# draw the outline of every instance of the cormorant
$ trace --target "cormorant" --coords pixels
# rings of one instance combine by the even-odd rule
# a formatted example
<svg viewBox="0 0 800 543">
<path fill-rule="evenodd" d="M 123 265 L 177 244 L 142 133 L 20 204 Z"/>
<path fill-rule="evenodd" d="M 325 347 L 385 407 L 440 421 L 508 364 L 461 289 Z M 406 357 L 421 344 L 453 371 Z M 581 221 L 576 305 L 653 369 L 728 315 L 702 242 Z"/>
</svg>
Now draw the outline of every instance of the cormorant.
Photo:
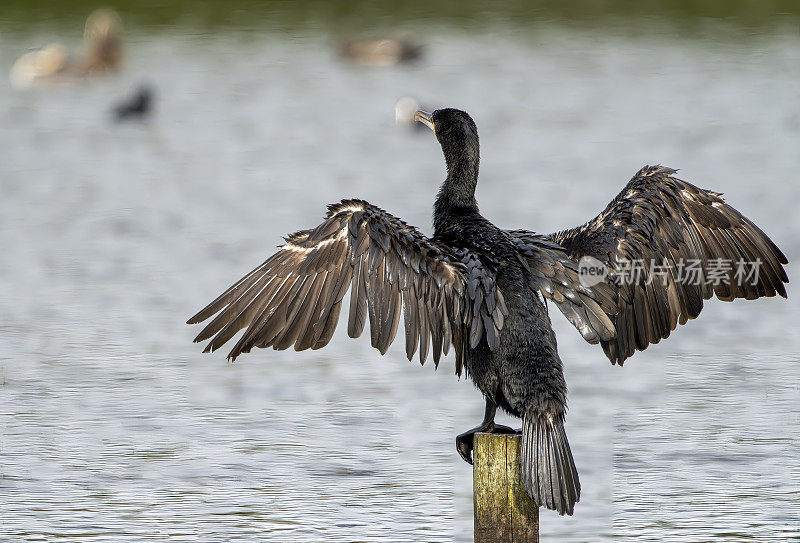
<svg viewBox="0 0 800 543">
<path fill-rule="evenodd" d="M 674 176 L 675 170 L 660 166 L 643 167 L 600 215 L 579 227 L 548 235 L 498 228 L 480 214 L 475 197 L 479 160 L 477 126 L 465 111 L 442 108 L 432 113 L 416 112 L 416 119 L 431 128 L 442 146 L 448 172 L 434 203 L 432 238 L 363 200 L 344 200 L 331 206 L 321 225 L 289 235 L 283 247 L 188 321 L 192 325 L 218 314 L 200 333 L 194 341 L 211 340 L 204 352 L 213 351 L 247 328 L 228 355 L 231 360 L 255 347 L 318 349 L 329 343 L 346 293 L 352 285 L 348 326 L 349 336 L 358 337 L 369 318 L 372 345 L 384 353 L 394 337 L 403 311 L 407 357 L 419 350 L 422 364 L 431 348 L 435 363 L 454 346 L 457 373 L 465 372 L 485 396 L 486 408 L 483 423 L 456 438 L 457 451 L 471 464 L 472 440 L 475 432 L 515 432 L 493 422 L 498 407 L 522 419 L 522 475 L 525 488 L 538 505 L 571 515 L 582 488 L 564 429 L 567 390 L 546 303 L 554 303 L 589 343 L 600 343 L 611 363 L 621 365 L 631 354 L 667 337 L 677 324 L 699 316 L 704 301 L 714 295 L 723 300 L 786 295 L 785 256 L 757 226 L 724 202 L 720 194 L 699 188 Z M 761 271 L 754 280 L 742 282 L 732 268 L 720 273 L 716 264 L 723 261 L 761 263 Z M 582 281 L 580 260 L 607 266 L 608 281 Z M 626 282 L 621 275 L 627 261 L 653 262 L 662 268 L 643 266 L 642 273 Z M 688 281 L 679 274 L 682 265 L 694 262 L 701 268 L 701 281 Z M 713 284 L 712 276 L 725 279 Z"/>
</svg>

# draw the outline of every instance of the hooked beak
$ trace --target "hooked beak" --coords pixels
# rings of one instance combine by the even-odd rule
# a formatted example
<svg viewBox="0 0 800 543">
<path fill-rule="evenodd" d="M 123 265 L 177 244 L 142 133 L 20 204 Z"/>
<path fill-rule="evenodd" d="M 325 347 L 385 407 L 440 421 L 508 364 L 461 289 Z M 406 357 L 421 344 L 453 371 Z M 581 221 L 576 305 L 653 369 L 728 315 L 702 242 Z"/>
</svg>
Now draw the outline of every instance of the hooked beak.
<svg viewBox="0 0 800 543">
<path fill-rule="evenodd" d="M 435 128 L 430 113 L 420 110 L 416 111 L 414 116 L 414 120 L 421 123 L 425 125 L 429 128 L 435 133 Z"/>
</svg>

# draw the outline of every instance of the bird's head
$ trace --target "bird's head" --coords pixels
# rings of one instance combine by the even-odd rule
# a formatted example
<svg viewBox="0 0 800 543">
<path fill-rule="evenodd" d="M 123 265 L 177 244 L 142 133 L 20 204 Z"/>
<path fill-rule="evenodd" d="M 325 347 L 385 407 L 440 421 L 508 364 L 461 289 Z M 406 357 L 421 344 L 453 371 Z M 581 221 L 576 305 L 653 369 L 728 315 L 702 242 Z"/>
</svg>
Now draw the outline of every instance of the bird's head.
<svg viewBox="0 0 800 543">
<path fill-rule="evenodd" d="M 446 218 L 454 209 L 478 211 L 474 195 L 478 178 L 479 162 L 479 148 L 477 128 L 473 120 L 466 112 L 451 108 L 437 110 L 430 114 L 423 111 L 416 111 L 414 119 L 433 130 L 441 146 L 447 166 L 447 176 L 442 185 L 434 207 L 434 226 L 438 232 L 442 227 L 442 221 L 447 222 Z"/>
<path fill-rule="evenodd" d="M 450 108 L 436 110 L 432 113 L 417 111 L 414 116 L 415 120 L 431 128 L 439 141 L 446 160 L 449 175 L 472 177 L 472 182 L 477 182 L 477 178 L 479 158 L 479 144 L 476 124 L 468 114 L 461 110 Z"/>
<path fill-rule="evenodd" d="M 477 128 L 472 118 L 464 111 L 452 108 L 436 109 L 432 114 L 421 110 L 417 111 L 414 116 L 415 121 L 419 122 L 429 127 L 435 134 L 443 147 L 447 144 L 463 145 L 478 141 Z"/>
</svg>

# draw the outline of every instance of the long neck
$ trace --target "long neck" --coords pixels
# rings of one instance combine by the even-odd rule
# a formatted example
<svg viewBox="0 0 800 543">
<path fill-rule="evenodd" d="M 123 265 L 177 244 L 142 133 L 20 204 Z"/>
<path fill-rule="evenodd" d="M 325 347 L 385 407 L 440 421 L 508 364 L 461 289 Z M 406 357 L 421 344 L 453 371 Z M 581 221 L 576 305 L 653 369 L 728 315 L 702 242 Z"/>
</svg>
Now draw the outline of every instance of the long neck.
<svg viewBox="0 0 800 543">
<path fill-rule="evenodd" d="M 477 141 L 473 144 L 467 144 L 454 149 L 450 146 L 444 144 L 442 145 L 446 161 L 448 174 L 439 191 L 434 206 L 434 229 L 436 234 L 444 233 L 455 217 L 478 213 L 478 207 L 475 196 L 479 167 L 479 150 Z"/>
</svg>

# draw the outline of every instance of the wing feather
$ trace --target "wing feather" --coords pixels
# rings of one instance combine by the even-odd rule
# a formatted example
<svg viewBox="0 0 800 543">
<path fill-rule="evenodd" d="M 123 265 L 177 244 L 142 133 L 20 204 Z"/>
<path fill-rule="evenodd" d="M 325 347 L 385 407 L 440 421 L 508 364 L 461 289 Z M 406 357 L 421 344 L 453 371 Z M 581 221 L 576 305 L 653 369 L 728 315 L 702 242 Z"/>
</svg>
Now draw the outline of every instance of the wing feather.
<svg viewBox="0 0 800 543">
<path fill-rule="evenodd" d="M 678 324 L 684 324 L 700 314 L 704 301 L 714 296 L 727 302 L 737 298 L 751 299 L 779 295 L 786 297 L 786 257 L 765 233 L 723 200 L 721 194 L 699 188 L 673 176 L 675 170 L 660 166 L 647 166 L 636 174 L 630 182 L 600 215 L 580 227 L 552 234 L 547 238 L 565 249 L 575 262 L 589 255 L 606 265 L 614 279 L 607 283 L 612 287 L 613 301 L 605 300 L 605 293 L 598 293 L 603 300 L 600 306 L 604 311 L 611 305 L 616 305 L 616 314 L 608 313 L 616 328 L 616 337 L 600 339 L 605 352 L 613 363 L 621 364 L 635 352 L 668 337 Z M 641 261 L 645 265 L 638 276 L 626 276 L 622 266 Z M 741 266 L 755 266 L 757 275 L 752 281 L 737 275 Z M 648 266 L 651 262 L 665 265 L 658 275 Z M 686 273 L 689 263 L 698 264 L 693 276 Z"/>
<path fill-rule="evenodd" d="M 527 271 L 529 288 L 555 304 L 569 321 L 579 331 L 586 341 L 593 343 L 613 338 L 617 332 L 609 316 L 617 313 L 614 293 L 609 285 L 602 283 L 592 287 L 581 284 L 577 265 L 563 247 L 558 246 L 546 237 L 526 230 L 514 230 L 506 232 L 516 245 L 518 253 Z"/>
<path fill-rule="evenodd" d="M 205 351 L 214 351 L 245 329 L 228 356 L 231 360 L 255 347 L 300 350 L 321 348 L 329 342 L 335 330 L 347 290 L 351 290 L 348 333 L 352 338 L 360 336 L 368 319 L 372 345 L 384 353 L 395 338 L 402 312 L 407 355 L 410 360 L 418 350 L 420 362 L 424 363 L 431 349 L 436 365 L 452 344 L 456 347 L 458 372 L 463 368 L 467 351 L 485 339 L 493 349 L 497 346 L 507 310 L 492 273 L 469 251 L 440 246 L 403 221 L 362 200 L 345 200 L 330 206 L 325 220 L 315 228 L 288 235 L 281 249 L 187 321 L 192 324 L 211 319 L 196 337 L 195 341 L 210 340 Z"/>
</svg>

